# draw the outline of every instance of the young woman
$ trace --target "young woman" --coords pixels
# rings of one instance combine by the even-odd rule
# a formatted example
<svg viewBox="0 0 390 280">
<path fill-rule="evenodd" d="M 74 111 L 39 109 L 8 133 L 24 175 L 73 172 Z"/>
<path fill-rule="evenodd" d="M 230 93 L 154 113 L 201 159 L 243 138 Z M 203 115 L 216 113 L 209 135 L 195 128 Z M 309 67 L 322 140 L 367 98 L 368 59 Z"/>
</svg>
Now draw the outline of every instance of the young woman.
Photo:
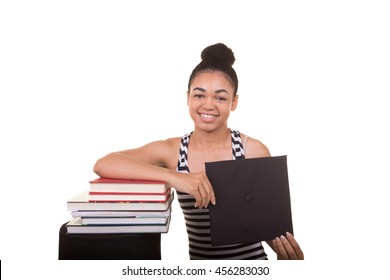
<svg viewBox="0 0 390 280">
<path fill-rule="evenodd" d="M 116 152 L 107 155 L 96 162 L 94 170 L 100 177 L 149 179 L 160 180 L 170 183 L 177 193 L 178 198 L 185 217 L 189 241 L 189 253 L 191 259 L 267 259 L 261 242 L 213 247 L 211 243 L 208 205 L 218 203 L 218 198 L 214 194 L 213 189 L 205 173 L 205 162 L 270 156 L 268 148 L 261 142 L 228 127 L 227 123 L 230 113 L 236 109 L 238 102 L 237 90 L 238 86 L 238 81 L 236 73 L 232 66 L 235 60 L 234 53 L 226 46 L 220 43 L 207 47 L 201 54 L 202 61 L 193 70 L 188 82 L 187 101 L 190 115 L 194 123 L 194 131 L 184 136 L 153 142 L 139 148 Z M 303 259 L 303 253 L 292 234 L 286 233 L 286 236 L 281 236 L 267 242 L 277 255 L 278 259 Z"/>
</svg>

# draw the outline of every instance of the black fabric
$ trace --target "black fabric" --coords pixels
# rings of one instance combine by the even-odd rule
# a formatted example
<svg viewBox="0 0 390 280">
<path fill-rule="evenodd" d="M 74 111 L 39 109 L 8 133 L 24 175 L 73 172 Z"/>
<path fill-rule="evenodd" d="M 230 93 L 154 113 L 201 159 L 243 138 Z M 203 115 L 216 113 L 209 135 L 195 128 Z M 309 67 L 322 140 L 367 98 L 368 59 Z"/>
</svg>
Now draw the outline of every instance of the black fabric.
<svg viewBox="0 0 390 280">
<path fill-rule="evenodd" d="M 217 201 L 216 205 L 210 205 L 211 241 L 213 245 L 226 245 L 240 243 L 247 243 L 267 240 L 271 240 L 280 235 L 285 235 L 287 231 L 293 234 L 293 230 L 286 156 L 273 157 L 255 158 L 240 160 L 235 160 L 206 163 L 206 173 L 214 189 Z"/>
<path fill-rule="evenodd" d="M 64 223 L 60 228 L 59 237 L 59 260 L 161 260 L 161 233 L 150 233 L 106 234 L 67 234 L 66 225 L 68 223 Z"/>
</svg>

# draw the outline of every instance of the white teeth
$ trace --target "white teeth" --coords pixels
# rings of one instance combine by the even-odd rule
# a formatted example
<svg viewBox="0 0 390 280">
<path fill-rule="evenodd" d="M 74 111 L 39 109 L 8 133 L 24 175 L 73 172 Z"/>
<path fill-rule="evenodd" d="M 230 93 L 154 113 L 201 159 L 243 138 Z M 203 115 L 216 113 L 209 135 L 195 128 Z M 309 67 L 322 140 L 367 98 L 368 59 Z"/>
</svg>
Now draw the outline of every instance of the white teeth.
<svg viewBox="0 0 390 280">
<path fill-rule="evenodd" d="M 211 119 L 211 118 L 215 117 L 212 115 L 204 114 L 200 114 L 202 115 L 202 117 Z"/>
</svg>

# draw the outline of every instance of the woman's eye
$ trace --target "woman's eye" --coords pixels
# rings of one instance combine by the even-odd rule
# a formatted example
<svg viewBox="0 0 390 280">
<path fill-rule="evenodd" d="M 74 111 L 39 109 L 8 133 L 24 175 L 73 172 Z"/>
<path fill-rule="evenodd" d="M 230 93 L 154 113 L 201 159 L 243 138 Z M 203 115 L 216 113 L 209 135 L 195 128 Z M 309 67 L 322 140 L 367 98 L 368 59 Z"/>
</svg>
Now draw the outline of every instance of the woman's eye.
<svg viewBox="0 0 390 280">
<path fill-rule="evenodd" d="M 194 98 L 201 98 L 204 96 L 200 94 L 196 94 L 195 93 Z"/>
<path fill-rule="evenodd" d="M 226 101 L 226 98 L 224 97 L 217 97 L 217 100 L 220 101 Z"/>
</svg>

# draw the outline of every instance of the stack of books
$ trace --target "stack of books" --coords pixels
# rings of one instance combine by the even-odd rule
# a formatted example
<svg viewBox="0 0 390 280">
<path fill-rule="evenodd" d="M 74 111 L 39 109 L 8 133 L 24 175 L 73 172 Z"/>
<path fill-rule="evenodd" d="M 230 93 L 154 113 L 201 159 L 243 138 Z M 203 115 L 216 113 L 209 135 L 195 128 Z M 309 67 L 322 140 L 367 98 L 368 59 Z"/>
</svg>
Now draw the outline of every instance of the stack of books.
<svg viewBox="0 0 390 280">
<path fill-rule="evenodd" d="M 164 233 L 168 232 L 171 215 L 171 206 L 174 194 L 169 184 L 161 181 L 113 179 L 105 178 L 100 178 L 90 181 L 90 189 L 74 197 L 67 201 L 67 205 L 68 209 L 71 213 L 73 219 L 66 224 L 67 232 L 71 234 L 88 233 Z"/>
</svg>

